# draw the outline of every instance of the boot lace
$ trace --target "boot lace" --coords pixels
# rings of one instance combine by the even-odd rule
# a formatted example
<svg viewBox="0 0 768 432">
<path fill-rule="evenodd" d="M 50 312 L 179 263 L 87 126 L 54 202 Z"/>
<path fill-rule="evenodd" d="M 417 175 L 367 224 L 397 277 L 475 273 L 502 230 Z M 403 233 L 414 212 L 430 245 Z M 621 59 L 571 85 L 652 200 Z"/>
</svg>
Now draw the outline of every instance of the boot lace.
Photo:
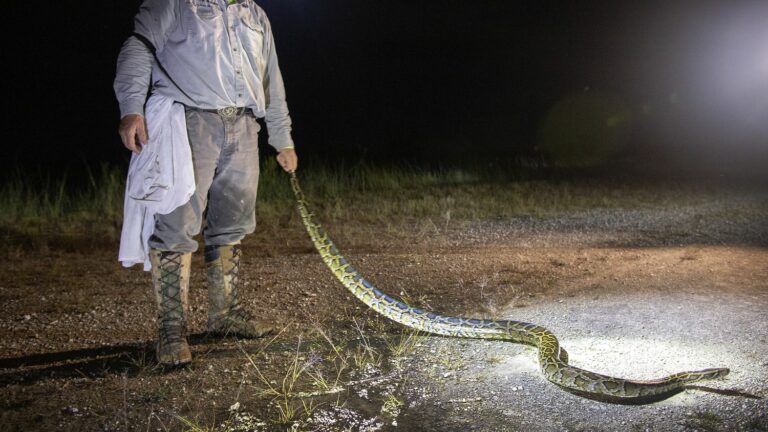
<svg viewBox="0 0 768 432">
<path fill-rule="evenodd" d="M 184 309 L 181 296 L 181 276 L 182 254 L 174 252 L 162 252 L 160 255 L 160 278 L 161 296 L 160 336 L 164 343 L 170 343 L 181 342 L 184 337 L 185 320 L 184 313 Z"/>
</svg>

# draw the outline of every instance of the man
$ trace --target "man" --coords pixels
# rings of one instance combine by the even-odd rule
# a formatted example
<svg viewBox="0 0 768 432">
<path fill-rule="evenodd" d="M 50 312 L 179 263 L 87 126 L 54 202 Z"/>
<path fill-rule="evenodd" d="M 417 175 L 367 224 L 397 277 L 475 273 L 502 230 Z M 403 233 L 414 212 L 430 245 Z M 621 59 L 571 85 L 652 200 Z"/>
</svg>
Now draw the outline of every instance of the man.
<svg viewBox="0 0 768 432">
<path fill-rule="evenodd" d="M 152 276 L 158 307 L 158 328 L 157 360 L 162 365 L 183 365 L 192 361 L 186 338 L 187 295 L 189 282 L 191 254 L 199 248 L 193 237 L 200 233 L 205 215 L 204 241 L 209 295 L 208 331 L 218 334 L 232 334 L 250 338 L 260 337 L 272 331 L 271 324 L 256 320 L 242 308 L 239 298 L 240 241 L 255 230 L 255 204 L 259 170 L 257 136 L 259 128 L 256 117 L 266 117 L 270 143 L 278 152 L 277 160 L 284 170 L 292 173 L 297 167 L 297 158 L 291 136 L 291 124 L 270 25 L 264 11 L 251 0 L 145 0 L 135 19 L 135 34 L 125 42 L 119 55 L 114 88 L 121 108 L 120 136 L 126 148 L 138 154 L 149 141 L 143 111 L 151 80 L 152 93 L 170 98 L 184 105 L 188 137 L 192 153 L 196 190 L 189 202 L 168 214 L 155 216 L 154 232 L 149 241 Z"/>
</svg>

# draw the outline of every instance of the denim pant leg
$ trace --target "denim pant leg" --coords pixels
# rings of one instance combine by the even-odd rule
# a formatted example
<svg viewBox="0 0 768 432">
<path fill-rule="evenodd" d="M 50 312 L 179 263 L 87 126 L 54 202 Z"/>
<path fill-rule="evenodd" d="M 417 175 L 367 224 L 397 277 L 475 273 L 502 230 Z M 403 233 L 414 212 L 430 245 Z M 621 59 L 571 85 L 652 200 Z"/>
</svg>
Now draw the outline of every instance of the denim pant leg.
<svg viewBox="0 0 768 432">
<path fill-rule="evenodd" d="M 157 215 L 154 234 L 150 239 L 150 247 L 161 250 L 179 252 L 196 252 L 199 243 L 193 239 L 200 233 L 204 214 L 207 221 L 204 236 L 207 244 L 220 245 L 236 243 L 255 230 L 255 204 L 259 170 L 257 145 L 259 126 L 253 115 L 244 115 L 229 119 L 222 118 L 218 114 L 196 110 L 188 110 L 186 114 L 187 127 L 195 172 L 196 190 L 190 201 L 167 215 Z"/>
<path fill-rule="evenodd" d="M 192 110 L 186 110 L 186 119 L 188 135 L 192 156 L 196 186 L 195 192 L 187 203 L 167 215 L 155 215 L 155 227 L 154 232 L 149 241 L 149 247 L 165 251 L 182 252 L 195 252 L 198 248 L 198 242 L 193 239 L 201 230 L 203 215 L 206 207 L 208 191 L 216 170 L 225 135 L 223 122 L 218 114 Z"/>
<path fill-rule="evenodd" d="M 256 118 L 251 113 L 231 119 L 225 119 L 226 143 L 220 155 L 217 170 L 213 178 L 208 195 L 208 208 L 206 216 L 206 226 L 203 233 L 206 246 L 220 246 L 233 244 L 242 240 L 246 235 L 254 232 L 256 226 L 255 211 L 259 173 L 258 135 L 260 128 Z"/>
</svg>

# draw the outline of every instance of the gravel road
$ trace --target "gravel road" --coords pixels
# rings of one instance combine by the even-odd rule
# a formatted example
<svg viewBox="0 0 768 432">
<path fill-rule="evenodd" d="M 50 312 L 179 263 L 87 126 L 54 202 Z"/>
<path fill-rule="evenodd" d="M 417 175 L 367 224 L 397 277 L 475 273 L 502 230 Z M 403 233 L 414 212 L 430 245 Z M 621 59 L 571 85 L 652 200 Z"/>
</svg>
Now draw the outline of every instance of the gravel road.
<svg viewBox="0 0 768 432">
<path fill-rule="evenodd" d="M 500 245 L 527 248 L 552 248 L 562 255 L 563 265 L 574 265 L 580 258 L 601 253 L 612 255 L 602 272 L 587 271 L 584 276 L 562 281 L 561 294 L 501 308 L 494 318 L 521 320 L 540 324 L 555 332 L 570 355 L 570 363 L 591 370 L 625 378 L 650 379 L 681 371 L 727 366 L 732 372 L 726 379 L 702 383 L 656 403 L 629 405 L 607 404 L 572 395 L 547 382 L 538 370 L 535 349 L 508 343 L 432 338 L 420 346 L 409 363 L 405 391 L 409 405 L 400 422 L 415 430 L 548 431 L 768 431 L 768 264 L 768 216 L 765 195 L 741 196 L 719 201 L 642 210 L 599 209 L 562 217 L 545 219 L 523 218 L 513 220 L 477 223 L 450 240 L 457 244 Z M 570 263 L 562 248 L 574 250 L 575 259 Z M 567 291 L 566 285 L 581 285 L 582 289 Z"/>
<path fill-rule="evenodd" d="M 557 217 L 541 218 L 530 217 L 499 221 L 484 221 L 471 224 L 467 228 L 455 231 L 452 240 L 455 244 L 489 244 L 502 243 L 508 245 L 545 247 L 566 246 L 620 246 L 635 247 L 701 245 L 726 245 L 733 244 L 764 247 L 768 246 L 768 195 L 761 192 L 730 194 L 722 193 L 709 199 L 636 209 L 606 208 L 597 208 Z"/>
</svg>

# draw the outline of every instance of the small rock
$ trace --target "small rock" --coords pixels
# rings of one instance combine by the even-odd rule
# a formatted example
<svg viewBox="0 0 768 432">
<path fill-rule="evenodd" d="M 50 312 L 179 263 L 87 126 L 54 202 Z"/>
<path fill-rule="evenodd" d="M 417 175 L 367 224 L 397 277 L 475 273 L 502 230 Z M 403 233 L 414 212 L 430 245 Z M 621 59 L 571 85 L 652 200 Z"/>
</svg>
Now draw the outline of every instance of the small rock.
<svg viewBox="0 0 768 432">
<path fill-rule="evenodd" d="M 62 411 L 66 414 L 74 415 L 79 413 L 79 409 L 77 407 L 73 407 L 69 406 L 67 407 L 62 409 Z"/>
</svg>

